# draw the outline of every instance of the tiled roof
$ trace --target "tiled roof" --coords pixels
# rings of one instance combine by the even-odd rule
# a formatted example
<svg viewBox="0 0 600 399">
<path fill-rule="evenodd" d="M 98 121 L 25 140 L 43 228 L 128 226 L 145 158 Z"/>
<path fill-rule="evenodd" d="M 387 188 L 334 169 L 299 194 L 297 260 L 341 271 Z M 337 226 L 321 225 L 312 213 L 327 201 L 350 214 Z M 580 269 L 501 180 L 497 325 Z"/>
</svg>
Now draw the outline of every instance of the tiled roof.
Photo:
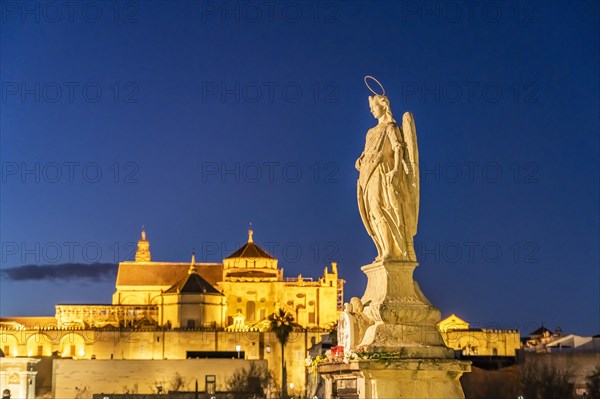
<svg viewBox="0 0 600 399">
<path fill-rule="evenodd" d="M 11 317 L 9 316 L 0 318 L 0 323 L 17 323 L 22 325 L 28 328 L 33 328 L 37 327 L 41 328 L 46 327 L 56 327 L 56 318 L 53 316 L 42 316 L 20 317 L 21 316 Z"/>
<path fill-rule="evenodd" d="M 248 242 L 243 246 L 227 257 L 226 259 L 237 258 L 263 258 L 274 259 L 273 257 L 253 242 Z"/>
<path fill-rule="evenodd" d="M 119 266 L 116 283 L 117 286 L 164 286 L 171 287 L 188 275 L 188 271 L 190 267 L 190 263 L 180 263 L 146 262 L 141 263 L 131 262 L 121 262 Z M 196 265 L 199 274 L 208 284 L 212 286 L 216 285 L 218 281 L 223 281 L 223 264 L 212 264 L 202 263 Z"/>
<path fill-rule="evenodd" d="M 186 276 L 179 281 L 166 291 L 166 293 L 192 294 L 205 293 L 218 294 L 223 295 L 199 275 L 196 273 L 191 273 Z"/>
</svg>

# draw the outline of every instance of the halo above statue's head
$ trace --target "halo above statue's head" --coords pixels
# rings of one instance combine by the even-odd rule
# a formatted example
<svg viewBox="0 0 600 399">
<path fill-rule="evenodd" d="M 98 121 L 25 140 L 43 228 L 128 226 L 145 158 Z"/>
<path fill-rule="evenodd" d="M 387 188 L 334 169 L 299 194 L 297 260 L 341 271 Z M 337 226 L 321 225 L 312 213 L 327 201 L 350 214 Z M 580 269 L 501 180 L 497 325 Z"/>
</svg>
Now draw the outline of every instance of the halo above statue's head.
<svg viewBox="0 0 600 399">
<path fill-rule="evenodd" d="M 375 104 L 381 105 L 385 110 L 385 114 L 389 115 L 389 121 L 393 122 L 395 123 L 390 106 L 389 98 L 385 94 L 385 90 L 382 84 L 375 78 L 368 75 L 364 77 L 365 84 L 367 87 L 373 94 L 372 96 L 369 96 L 369 104 L 371 107 Z M 375 81 L 381 89 L 381 94 L 376 92 L 369 84 L 369 81 Z"/>
<path fill-rule="evenodd" d="M 367 87 L 374 95 L 378 96 L 385 96 L 385 90 L 381 83 L 375 78 L 369 75 L 368 75 L 364 77 L 364 82 Z M 375 91 L 373 89 L 369 84 L 369 80 L 376 82 L 379 87 L 380 87 L 382 92 L 378 93 Z"/>
</svg>

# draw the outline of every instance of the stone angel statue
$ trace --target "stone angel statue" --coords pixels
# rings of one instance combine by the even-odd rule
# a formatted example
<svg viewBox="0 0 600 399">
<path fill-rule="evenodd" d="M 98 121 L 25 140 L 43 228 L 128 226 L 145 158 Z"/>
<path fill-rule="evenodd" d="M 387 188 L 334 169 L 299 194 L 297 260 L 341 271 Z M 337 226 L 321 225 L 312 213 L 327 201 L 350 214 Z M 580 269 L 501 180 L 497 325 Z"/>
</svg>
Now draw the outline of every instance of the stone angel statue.
<svg viewBox="0 0 600 399">
<path fill-rule="evenodd" d="M 365 149 L 356 162 L 356 168 L 359 172 L 357 187 L 358 205 L 362 220 L 378 251 L 377 261 L 393 260 L 398 261 L 416 261 L 413 241 L 417 231 L 419 207 L 419 185 L 418 150 L 415 124 L 412 114 L 406 112 L 402 119 L 402 126 L 398 126 L 392 114 L 389 101 L 380 83 L 383 94 L 376 94 L 368 85 L 367 78 L 371 78 L 378 83 L 374 78 L 366 77 L 365 82 L 374 95 L 369 97 L 370 111 L 378 121 L 377 125 L 367 131 Z"/>
</svg>

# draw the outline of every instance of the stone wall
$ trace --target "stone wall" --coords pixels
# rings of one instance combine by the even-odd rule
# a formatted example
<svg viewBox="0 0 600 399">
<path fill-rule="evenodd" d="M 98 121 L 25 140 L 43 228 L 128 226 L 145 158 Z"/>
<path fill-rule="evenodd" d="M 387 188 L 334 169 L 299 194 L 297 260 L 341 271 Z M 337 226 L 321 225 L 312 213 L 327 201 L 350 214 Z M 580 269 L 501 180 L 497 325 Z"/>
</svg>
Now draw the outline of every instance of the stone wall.
<svg viewBox="0 0 600 399">
<path fill-rule="evenodd" d="M 156 393 L 157 385 L 161 385 L 166 393 L 171 387 L 177 373 L 184 381 L 184 385 L 179 390 L 193 390 L 197 380 L 199 390 L 205 391 L 205 380 L 207 375 L 212 375 L 216 377 L 217 390 L 225 390 L 228 380 L 236 369 L 248 369 L 253 362 L 262 367 L 267 367 L 266 360 L 221 359 L 152 360 L 85 360 L 55 359 L 53 366 L 53 384 L 54 388 L 53 397 L 58 398 L 67 398 L 90 399 L 93 394 L 132 393 Z"/>
<path fill-rule="evenodd" d="M 186 359 L 188 351 L 220 351 L 235 352 L 238 344 L 246 359 L 265 360 L 277 381 L 281 382 L 281 346 L 272 332 L 238 332 L 190 330 L 151 330 L 147 331 L 135 330 L 46 330 L 42 331 L 30 330 L 15 331 L 1 330 L 0 341 L 10 346 L 8 354 L 19 356 L 27 356 L 28 348 L 41 346 L 43 354 L 55 352 L 70 357 L 72 345 L 75 359 L 118 360 L 179 360 Z M 288 373 L 288 383 L 294 383 L 294 391 L 303 392 L 306 381 L 306 370 L 304 360 L 312 338 L 319 342 L 322 331 L 311 331 L 292 333 L 286 346 L 285 356 Z"/>
<path fill-rule="evenodd" d="M 448 330 L 441 333 L 446 345 L 455 350 L 461 350 L 464 355 L 495 356 L 515 356 L 521 345 L 519 332 L 515 330 L 468 329 L 470 330 Z"/>
</svg>

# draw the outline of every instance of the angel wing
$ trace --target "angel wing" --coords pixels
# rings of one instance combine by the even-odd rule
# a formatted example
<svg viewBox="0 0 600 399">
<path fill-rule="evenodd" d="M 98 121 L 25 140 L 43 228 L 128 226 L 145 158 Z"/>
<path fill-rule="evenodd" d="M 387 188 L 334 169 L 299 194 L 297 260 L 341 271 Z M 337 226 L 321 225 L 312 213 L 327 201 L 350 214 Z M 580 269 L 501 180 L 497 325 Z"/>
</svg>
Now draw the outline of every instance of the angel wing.
<svg viewBox="0 0 600 399">
<path fill-rule="evenodd" d="M 413 115 L 407 111 L 403 116 L 402 121 L 402 127 L 403 137 L 407 147 L 409 165 L 404 165 L 408 169 L 409 181 L 409 188 L 411 192 L 409 203 L 409 224 L 411 228 L 413 236 L 417 234 L 417 229 L 419 209 L 420 187 L 419 164 L 419 158 L 416 131 Z"/>
</svg>

